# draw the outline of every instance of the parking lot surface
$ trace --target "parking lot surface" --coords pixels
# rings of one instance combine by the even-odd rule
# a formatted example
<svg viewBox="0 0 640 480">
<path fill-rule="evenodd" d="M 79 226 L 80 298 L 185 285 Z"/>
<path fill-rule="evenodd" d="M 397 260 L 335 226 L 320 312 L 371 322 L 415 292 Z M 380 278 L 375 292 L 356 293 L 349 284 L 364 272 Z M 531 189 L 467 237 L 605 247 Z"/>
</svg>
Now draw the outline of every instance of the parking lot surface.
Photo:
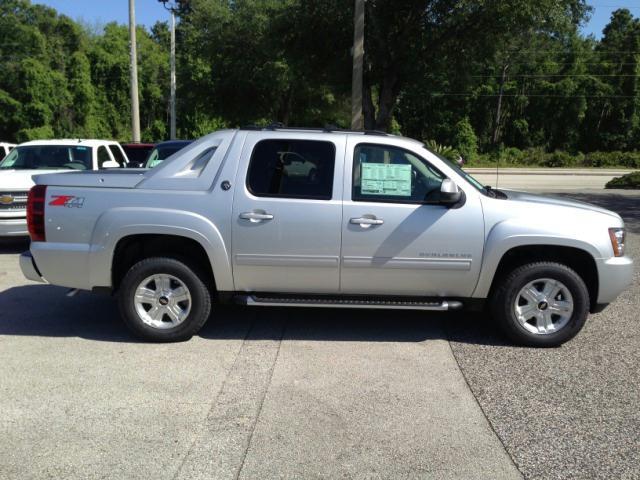
<svg viewBox="0 0 640 480">
<path fill-rule="evenodd" d="M 120 321 L 113 298 L 85 293 L 66 298 L 64 289 L 24 281 L 17 264 L 17 254 L 29 246 L 23 242 L 2 242 L 0 252 L 0 478 L 522 478 L 638 478 L 640 470 L 640 364 L 638 324 L 640 280 L 603 313 L 591 317 L 580 336 L 559 349 L 516 348 L 506 343 L 483 315 L 425 315 L 421 312 L 221 307 L 199 336 L 186 343 L 155 345 L 135 342 Z M 640 259 L 640 196 L 636 194 L 582 192 L 572 196 L 622 212 L 628 224 L 630 253 Z"/>
</svg>

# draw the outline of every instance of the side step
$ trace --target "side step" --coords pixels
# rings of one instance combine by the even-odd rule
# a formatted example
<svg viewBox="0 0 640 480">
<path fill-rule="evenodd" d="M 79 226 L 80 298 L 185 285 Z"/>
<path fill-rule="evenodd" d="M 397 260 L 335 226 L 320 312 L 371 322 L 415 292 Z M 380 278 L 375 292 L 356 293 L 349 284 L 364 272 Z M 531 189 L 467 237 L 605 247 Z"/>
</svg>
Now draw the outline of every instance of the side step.
<svg viewBox="0 0 640 480">
<path fill-rule="evenodd" d="M 308 297 L 300 296 L 275 296 L 250 294 L 252 295 L 238 295 L 234 297 L 236 303 L 249 306 L 278 306 L 303 307 L 348 308 L 396 309 L 440 311 L 457 310 L 462 308 L 462 302 L 455 300 L 441 300 L 435 301 L 392 299 L 346 297 L 312 296 Z"/>
</svg>

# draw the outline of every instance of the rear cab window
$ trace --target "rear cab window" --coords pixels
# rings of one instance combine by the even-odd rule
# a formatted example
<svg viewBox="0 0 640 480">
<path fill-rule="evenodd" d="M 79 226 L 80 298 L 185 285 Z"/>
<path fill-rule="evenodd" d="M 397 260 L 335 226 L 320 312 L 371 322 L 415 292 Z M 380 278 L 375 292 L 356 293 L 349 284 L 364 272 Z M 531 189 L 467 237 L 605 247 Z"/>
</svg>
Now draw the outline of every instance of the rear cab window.
<svg viewBox="0 0 640 480">
<path fill-rule="evenodd" d="M 255 196 L 262 197 L 275 197 L 326 200 L 332 199 L 336 151 L 335 145 L 331 142 L 311 140 L 268 139 L 258 142 L 255 146 L 250 159 L 246 183 L 249 192 Z"/>
</svg>

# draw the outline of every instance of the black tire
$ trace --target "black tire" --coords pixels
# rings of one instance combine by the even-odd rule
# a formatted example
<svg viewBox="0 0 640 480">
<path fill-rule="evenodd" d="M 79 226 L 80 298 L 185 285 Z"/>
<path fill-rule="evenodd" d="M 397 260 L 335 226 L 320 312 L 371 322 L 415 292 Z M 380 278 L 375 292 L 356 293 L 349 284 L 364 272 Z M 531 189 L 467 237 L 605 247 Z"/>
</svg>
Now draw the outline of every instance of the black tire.
<svg viewBox="0 0 640 480">
<path fill-rule="evenodd" d="M 590 302 L 587 288 L 581 277 L 572 269 L 562 264 L 551 262 L 538 262 L 524 265 L 515 269 L 500 279 L 491 299 L 491 309 L 494 318 L 505 335 L 518 344 L 526 346 L 539 347 L 556 347 L 561 345 L 574 337 L 583 327 L 589 314 Z M 530 332 L 517 320 L 514 308 L 517 294 L 529 283 L 541 278 L 547 278 L 560 281 L 569 291 L 573 299 L 573 312 L 565 326 L 552 333 L 538 334 Z"/>
<path fill-rule="evenodd" d="M 206 276 L 181 261 L 171 258 L 155 257 L 142 260 L 132 266 L 123 278 L 118 291 L 118 302 L 121 315 L 128 328 L 140 339 L 153 342 L 175 342 L 188 340 L 199 331 L 208 319 L 211 312 L 211 293 L 207 285 Z M 169 275 L 178 279 L 186 286 L 189 292 L 191 305 L 189 312 L 185 319 L 174 327 L 168 328 L 156 328 L 144 322 L 136 310 L 134 299 L 136 290 L 141 283 L 150 276 L 160 274 Z"/>
</svg>

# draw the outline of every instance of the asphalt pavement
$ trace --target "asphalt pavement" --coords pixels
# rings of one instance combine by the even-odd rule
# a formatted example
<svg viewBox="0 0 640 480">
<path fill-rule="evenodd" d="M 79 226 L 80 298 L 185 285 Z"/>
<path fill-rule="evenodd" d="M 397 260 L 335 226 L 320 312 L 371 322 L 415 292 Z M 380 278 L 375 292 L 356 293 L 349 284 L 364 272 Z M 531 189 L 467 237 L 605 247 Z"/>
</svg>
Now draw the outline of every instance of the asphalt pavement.
<svg viewBox="0 0 640 480">
<path fill-rule="evenodd" d="M 640 478 L 640 364 L 638 322 L 640 279 L 603 313 L 592 316 L 579 336 L 559 349 L 518 348 L 508 344 L 483 315 L 426 315 L 420 312 L 220 307 L 200 335 L 185 343 L 158 345 L 135 342 L 120 321 L 112 298 L 82 293 L 69 299 L 62 288 L 30 283 L 18 272 L 17 254 L 28 247 L 24 242 L 0 243 L 0 479 L 27 478 L 411 478 Z M 630 229 L 629 248 L 634 258 L 640 258 L 640 193 L 583 191 L 573 196 L 621 211 Z"/>
</svg>

